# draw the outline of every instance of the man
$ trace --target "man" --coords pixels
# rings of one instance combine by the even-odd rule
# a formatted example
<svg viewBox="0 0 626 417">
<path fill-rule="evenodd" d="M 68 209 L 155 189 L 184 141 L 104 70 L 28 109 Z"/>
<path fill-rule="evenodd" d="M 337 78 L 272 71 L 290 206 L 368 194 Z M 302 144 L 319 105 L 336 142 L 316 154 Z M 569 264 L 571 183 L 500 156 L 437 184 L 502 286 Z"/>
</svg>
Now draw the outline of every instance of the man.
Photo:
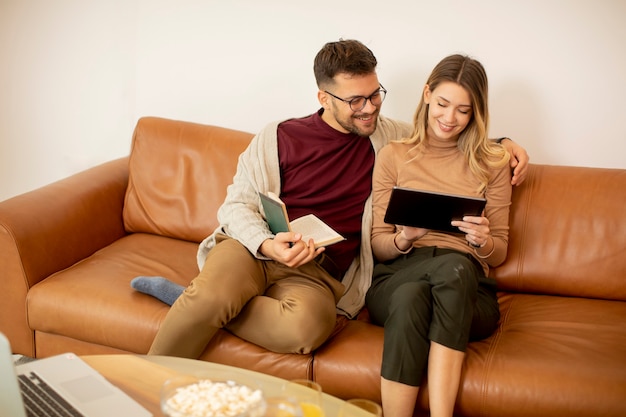
<svg viewBox="0 0 626 417">
<path fill-rule="evenodd" d="M 386 91 L 377 78 L 375 57 L 367 47 L 354 39 L 327 43 L 317 54 L 314 65 L 321 110 L 307 117 L 270 124 L 256 136 L 241 156 L 233 182 L 228 188 L 225 201 L 218 212 L 219 228 L 201 243 L 198 253 L 199 274 L 174 302 L 158 332 L 149 354 L 198 358 L 217 330 L 223 328 L 246 340 L 276 352 L 308 353 L 321 345 L 334 329 L 337 312 L 352 318 L 363 307 L 365 294 L 371 282 L 373 263 L 370 241 L 371 223 L 371 178 L 376 152 L 390 140 L 408 136 L 412 132 L 409 124 L 388 119 L 379 114 Z M 272 234 L 261 214 L 259 192 L 271 192 L 278 194 L 287 205 L 289 218 L 293 219 L 312 212 L 344 236 L 347 240 L 316 250 L 312 241 L 305 242 L 297 232 Z M 513 156 L 514 184 L 524 180 L 528 159 L 525 150 L 507 140 Z M 160 289 L 156 290 L 142 278 L 134 287 L 157 296 Z"/>
</svg>

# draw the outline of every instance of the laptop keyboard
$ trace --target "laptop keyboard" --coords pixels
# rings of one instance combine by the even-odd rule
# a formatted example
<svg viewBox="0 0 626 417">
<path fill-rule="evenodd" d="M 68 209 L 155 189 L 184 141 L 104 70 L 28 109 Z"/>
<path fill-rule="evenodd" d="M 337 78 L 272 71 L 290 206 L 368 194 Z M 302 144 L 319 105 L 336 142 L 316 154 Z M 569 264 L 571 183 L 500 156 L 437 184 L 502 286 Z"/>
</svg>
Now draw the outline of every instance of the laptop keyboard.
<svg viewBox="0 0 626 417">
<path fill-rule="evenodd" d="M 27 417 L 86 417 L 77 410 L 64 399 L 52 388 L 33 371 L 18 377 L 23 399 L 24 399 Z"/>
</svg>

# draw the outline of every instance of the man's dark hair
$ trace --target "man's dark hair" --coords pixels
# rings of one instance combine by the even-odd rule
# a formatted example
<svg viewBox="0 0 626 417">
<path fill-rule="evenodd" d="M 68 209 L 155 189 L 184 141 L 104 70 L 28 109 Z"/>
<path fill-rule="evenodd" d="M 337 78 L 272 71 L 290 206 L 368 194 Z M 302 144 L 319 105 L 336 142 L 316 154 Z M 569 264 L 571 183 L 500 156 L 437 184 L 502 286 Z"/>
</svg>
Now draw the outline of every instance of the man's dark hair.
<svg viewBox="0 0 626 417">
<path fill-rule="evenodd" d="M 356 40 L 346 40 L 340 39 L 339 41 L 326 43 L 316 56 L 314 62 L 314 72 L 318 88 L 323 89 L 334 83 L 334 77 L 340 73 L 345 73 L 353 75 L 366 75 L 375 72 L 377 61 L 371 50 L 362 43 Z"/>
</svg>

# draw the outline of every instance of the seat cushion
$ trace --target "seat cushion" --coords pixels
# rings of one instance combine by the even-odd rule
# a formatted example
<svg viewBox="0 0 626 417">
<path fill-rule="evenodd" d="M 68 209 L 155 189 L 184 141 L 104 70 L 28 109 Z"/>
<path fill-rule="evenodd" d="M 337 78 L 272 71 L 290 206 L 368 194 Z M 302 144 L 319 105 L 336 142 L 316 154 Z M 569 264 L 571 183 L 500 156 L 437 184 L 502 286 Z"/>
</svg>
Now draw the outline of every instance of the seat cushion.
<svg viewBox="0 0 626 417">
<path fill-rule="evenodd" d="M 46 356 L 71 351 L 82 354 L 131 352 L 146 354 L 161 323 L 170 307 L 152 297 L 138 292 L 130 287 L 130 281 L 137 275 L 163 276 L 185 287 L 198 273 L 195 255 L 197 248 L 196 243 L 148 234 L 137 233 L 126 236 L 79 263 L 46 279 L 33 287 L 28 296 L 29 324 L 36 332 L 39 349 L 38 356 Z M 313 355 L 282 354 L 274 353 L 239 338 L 220 329 L 200 359 L 238 366 L 267 373 L 287 379 L 312 378 Z"/>
<path fill-rule="evenodd" d="M 467 352 L 463 380 L 457 407 L 466 415 L 523 417 L 530 416 L 557 416 L 626 415 L 626 327 L 620 324 L 626 316 L 626 302 L 540 295 L 502 294 L 500 300 L 502 317 L 499 329 L 488 339 L 470 344 Z"/>
<path fill-rule="evenodd" d="M 104 248 L 78 263 L 53 275 L 34 286 L 28 294 L 27 301 L 29 325 L 32 329 L 65 336 L 92 343 L 138 353 L 147 353 L 161 321 L 170 307 L 147 295 L 139 293 L 130 287 L 130 281 L 137 275 L 160 275 L 186 286 L 198 273 L 195 256 L 198 244 L 149 234 L 131 234 Z"/>
<path fill-rule="evenodd" d="M 202 360 L 219 363 L 252 370 L 268 374 L 288 380 L 297 379 L 312 379 L 313 354 L 305 354 L 276 353 L 254 344 L 243 340 L 225 330 L 219 330 L 208 345 L 200 358 Z"/>
<path fill-rule="evenodd" d="M 383 328 L 362 320 L 348 320 L 344 318 L 343 326 L 323 345 L 316 351 L 313 371 L 316 381 L 321 384 L 325 392 L 343 398 L 364 398 L 380 402 L 380 376 L 383 342 Z M 347 381 L 358 381 L 358 383 L 347 383 Z"/>
<path fill-rule="evenodd" d="M 462 416 L 502 417 L 553 416 L 626 415 L 626 352 L 626 326 L 614 326 L 626 317 L 626 302 L 552 296 L 501 293 L 499 298 L 502 317 L 497 331 L 486 340 L 469 343 L 463 369 L 463 374 L 457 407 Z M 380 401 L 380 363 L 382 359 L 384 329 L 360 320 L 352 320 L 315 353 L 314 374 L 317 381 L 332 394 L 345 398 L 362 397 Z M 427 409 L 428 387 L 426 380 L 421 386 L 418 404 L 421 409 Z M 360 381 L 354 385 L 345 381 Z"/>
</svg>

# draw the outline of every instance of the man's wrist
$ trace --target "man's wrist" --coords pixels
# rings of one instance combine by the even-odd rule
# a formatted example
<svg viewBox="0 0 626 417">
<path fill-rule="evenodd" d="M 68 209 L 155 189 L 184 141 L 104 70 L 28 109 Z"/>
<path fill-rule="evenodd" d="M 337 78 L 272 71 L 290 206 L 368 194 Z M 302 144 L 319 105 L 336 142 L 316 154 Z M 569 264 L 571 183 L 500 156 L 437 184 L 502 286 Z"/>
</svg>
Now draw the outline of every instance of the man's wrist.
<svg viewBox="0 0 626 417">
<path fill-rule="evenodd" d="M 259 253 L 263 256 L 269 259 L 275 259 L 269 254 L 273 253 L 273 239 L 269 238 L 263 241 L 260 246 L 258 250 Z"/>
</svg>

